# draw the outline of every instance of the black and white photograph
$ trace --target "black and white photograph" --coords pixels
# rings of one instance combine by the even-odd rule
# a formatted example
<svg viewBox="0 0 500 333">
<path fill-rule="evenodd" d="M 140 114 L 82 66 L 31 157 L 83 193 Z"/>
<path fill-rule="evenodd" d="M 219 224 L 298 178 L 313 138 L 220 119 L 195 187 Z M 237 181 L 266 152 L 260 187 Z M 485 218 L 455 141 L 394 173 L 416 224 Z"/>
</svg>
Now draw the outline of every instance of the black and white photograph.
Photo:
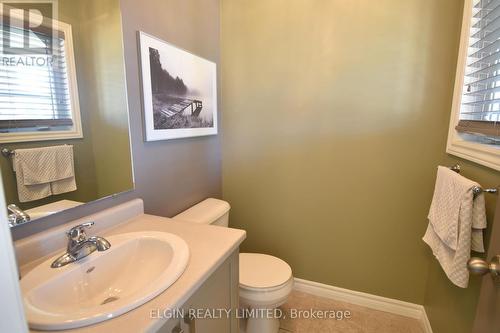
<svg viewBox="0 0 500 333">
<path fill-rule="evenodd" d="M 147 141 L 151 141 L 217 134 L 217 106 L 216 83 L 216 64 L 140 31 L 142 76 L 144 103 L 144 115 Z"/>
</svg>

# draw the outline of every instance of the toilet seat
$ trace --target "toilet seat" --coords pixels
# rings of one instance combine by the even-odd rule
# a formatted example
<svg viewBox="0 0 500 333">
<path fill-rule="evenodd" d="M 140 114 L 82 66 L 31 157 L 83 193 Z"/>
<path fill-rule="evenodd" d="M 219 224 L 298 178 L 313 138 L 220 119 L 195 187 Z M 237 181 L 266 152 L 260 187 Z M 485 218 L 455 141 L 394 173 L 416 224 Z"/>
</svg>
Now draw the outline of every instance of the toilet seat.
<svg viewBox="0 0 500 333">
<path fill-rule="evenodd" d="M 240 288 L 252 290 L 265 290 L 270 291 L 284 285 L 292 279 L 292 271 L 289 265 L 285 261 L 270 255 L 255 253 L 239 253 L 239 280 Z"/>
</svg>

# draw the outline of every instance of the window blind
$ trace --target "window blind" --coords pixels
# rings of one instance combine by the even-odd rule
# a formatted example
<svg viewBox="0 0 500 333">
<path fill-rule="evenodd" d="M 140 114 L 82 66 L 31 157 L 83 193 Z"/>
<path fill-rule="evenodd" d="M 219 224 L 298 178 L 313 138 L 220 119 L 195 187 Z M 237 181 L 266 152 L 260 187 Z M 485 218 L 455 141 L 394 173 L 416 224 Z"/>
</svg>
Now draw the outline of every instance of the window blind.
<svg viewBox="0 0 500 333">
<path fill-rule="evenodd" d="M 500 130 L 499 126 L 500 116 L 500 0 L 473 0 L 472 13 L 464 81 L 459 120 L 456 130 L 470 134 L 500 138 Z"/>
<path fill-rule="evenodd" d="M 0 131 L 7 132 L 27 128 L 33 128 L 41 130 L 49 130 L 53 127 L 73 126 L 71 104 L 66 63 L 65 44 L 65 39 L 62 33 L 53 39 L 52 50 L 50 50 L 50 34 L 45 34 L 38 32 L 29 31 L 29 46 L 43 51 L 36 54 L 3 55 L 0 60 Z M 4 31 L 8 35 L 11 47 L 22 48 L 26 31 L 18 27 L 0 25 L 0 36 L 4 36 Z"/>
</svg>

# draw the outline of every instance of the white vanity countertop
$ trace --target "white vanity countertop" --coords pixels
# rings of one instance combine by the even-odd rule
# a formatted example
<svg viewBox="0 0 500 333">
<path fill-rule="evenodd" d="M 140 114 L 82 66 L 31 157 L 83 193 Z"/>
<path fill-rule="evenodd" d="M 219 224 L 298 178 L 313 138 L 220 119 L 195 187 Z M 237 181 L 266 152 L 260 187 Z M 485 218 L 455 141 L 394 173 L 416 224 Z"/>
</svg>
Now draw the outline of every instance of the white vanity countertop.
<svg viewBox="0 0 500 333">
<path fill-rule="evenodd" d="M 83 202 L 74 201 L 70 200 L 62 200 L 44 205 L 38 206 L 34 208 L 24 211 L 31 217 L 31 221 L 39 218 L 44 217 L 63 211 L 67 209 L 73 208 L 83 204 Z"/>
<path fill-rule="evenodd" d="M 144 214 L 135 217 L 128 221 L 112 228 L 98 233 L 99 236 L 106 236 L 123 233 L 142 231 L 159 231 L 172 233 L 178 235 L 188 243 L 190 250 L 190 258 L 187 268 L 178 280 L 166 290 L 158 296 L 141 306 L 113 319 L 85 327 L 58 332 L 70 332 L 74 333 L 87 332 L 153 332 L 160 327 L 163 322 L 158 319 L 150 319 L 152 311 L 177 308 L 184 304 L 205 281 L 239 246 L 246 237 L 246 232 L 242 230 L 221 227 L 180 222 L 167 218 Z M 23 276 L 40 262 L 50 256 L 45 256 L 21 266 L 21 275 Z M 30 332 L 43 332 L 32 330 Z"/>
</svg>

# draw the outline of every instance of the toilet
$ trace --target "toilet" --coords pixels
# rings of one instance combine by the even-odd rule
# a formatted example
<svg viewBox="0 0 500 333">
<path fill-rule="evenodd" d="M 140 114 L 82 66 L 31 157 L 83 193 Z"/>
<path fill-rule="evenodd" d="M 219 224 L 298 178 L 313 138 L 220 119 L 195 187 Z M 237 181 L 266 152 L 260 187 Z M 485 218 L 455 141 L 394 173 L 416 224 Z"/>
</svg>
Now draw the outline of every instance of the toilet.
<svg viewBox="0 0 500 333">
<path fill-rule="evenodd" d="M 276 333 L 279 329 L 279 319 L 268 315 L 275 311 L 265 311 L 274 309 L 285 303 L 292 290 L 293 284 L 293 277 L 291 268 L 285 261 L 270 255 L 255 253 L 239 253 L 239 286 L 240 308 L 248 309 L 247 313 L 254 314 L 242 323 L 240 330 L 247 333 Z M 217 199 L 209 198 L 177 215 L 173 219 L 181 221 L 227 227 L 230 207 L 229 203 Z"/>
</svg>

